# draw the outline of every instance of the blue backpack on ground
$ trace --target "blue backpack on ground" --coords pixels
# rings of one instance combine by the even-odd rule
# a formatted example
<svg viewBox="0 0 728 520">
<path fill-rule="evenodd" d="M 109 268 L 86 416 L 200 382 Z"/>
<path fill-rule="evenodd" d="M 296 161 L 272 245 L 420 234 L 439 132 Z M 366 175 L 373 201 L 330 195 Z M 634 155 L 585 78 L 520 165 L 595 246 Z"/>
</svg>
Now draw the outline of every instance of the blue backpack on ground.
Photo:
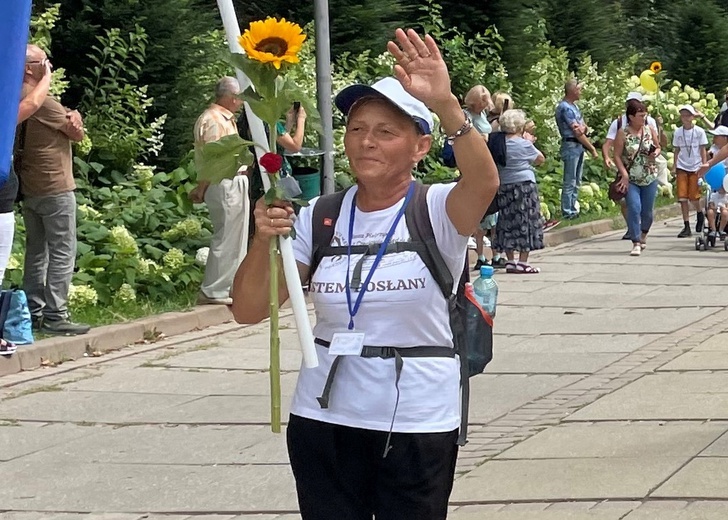
<svg viewBox="0 0 728 520">
<path fill-rule="evenodd" d="M 34 343 L 32 331 L 32 322 L 26 295 L 24 291 L 17 289 L 0 291 L 0 337 L 5 340 L 13 343 L 17 345 L 26 345 Z"/>
</svg>

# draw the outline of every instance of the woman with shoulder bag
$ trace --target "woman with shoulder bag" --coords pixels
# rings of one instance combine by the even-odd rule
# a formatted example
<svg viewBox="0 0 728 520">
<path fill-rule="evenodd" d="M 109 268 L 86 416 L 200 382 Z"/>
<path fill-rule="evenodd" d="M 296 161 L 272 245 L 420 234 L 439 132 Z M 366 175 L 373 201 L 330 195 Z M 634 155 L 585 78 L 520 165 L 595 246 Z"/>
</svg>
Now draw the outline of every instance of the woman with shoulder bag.
<svg viewBox="0 0 728 520">
<path fill-rule="evenodd" d="M 625 194 L 627 206 L 627 221 L 629 235 L 633 245 L 630 255 L 638 257 L 646 246 L 646 237 L 652 225 L 654 216 L 653 212 L 655 199 L 657 194 L 657 166 L 655 159 L 660 153 L 659 141 L 655 131 L 646 124 L 647 110 L 642 102 L 632 99 L 627 105 L 627 124 L 623 131 L 618 133 L 614 146 L 615 162 L 620 176 L 616 185 L 618 191 Z"/>
</svg>

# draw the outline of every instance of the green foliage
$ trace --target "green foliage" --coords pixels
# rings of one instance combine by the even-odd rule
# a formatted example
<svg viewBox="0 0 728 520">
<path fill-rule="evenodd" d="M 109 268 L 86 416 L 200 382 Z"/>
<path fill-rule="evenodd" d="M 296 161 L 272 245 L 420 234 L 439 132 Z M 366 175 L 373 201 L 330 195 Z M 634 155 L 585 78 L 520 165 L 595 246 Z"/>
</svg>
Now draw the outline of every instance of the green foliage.
<svg viewBox="0 0 728 520">
<path fill-rule="evenodd" d="M 81 106 L 87 131 L 94 145 L 89 156 L 91 160 L 98 160 L 122 172 L 129 170 L 138 158 L 148 158 L 157 154 L 162 147 L 161 132 L 166 116 L 162 116 L 148 123 L 148 113 L 153 101 L 147 95 L 147 87 L 138 85 L 139 75 L 145 63 L 148 38 L 144 29 L 138 26 L 124 38 L 118 29 L 107 30 L 104 36 L 99 36 L 89 56 L 94 64 L 82 79 L 85 91 Z"/>
<path fill-rule="evenodd" d="M 495 27 L 487 27 L 482 33 L 478 32 L 470 37 L 456 27 L 447 27 L 442 19 L 442 7 L 433 0 L 425 0 L 425 4 L 421 9 L 423 15 L 420 22 L 425 32 L 431 35 L 439 45 L 444 59 L 447 63 L 451 78 L 452 90 L 462 99 L 469 89 L 474 85 L 481 84 L 493 91 L 502 90 L 511 91 L 505 68 L 500 58 L 500 52 L 503 43 L 503 39 Z"/>
</svg>

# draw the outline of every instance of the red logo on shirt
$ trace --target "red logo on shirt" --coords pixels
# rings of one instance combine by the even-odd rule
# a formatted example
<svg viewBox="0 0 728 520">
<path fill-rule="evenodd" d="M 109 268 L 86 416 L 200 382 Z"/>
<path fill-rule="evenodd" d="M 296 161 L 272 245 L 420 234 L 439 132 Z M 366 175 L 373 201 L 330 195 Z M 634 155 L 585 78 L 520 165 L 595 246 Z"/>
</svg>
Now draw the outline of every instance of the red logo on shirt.
<svg viewBox="0 0 728 520">
<path fill-rule="evenodd" d="M 324 218 L 323 223 L 324 226 L 331 227 L 333 224 L 333 222 L 331 218 Z"/>
</svg>

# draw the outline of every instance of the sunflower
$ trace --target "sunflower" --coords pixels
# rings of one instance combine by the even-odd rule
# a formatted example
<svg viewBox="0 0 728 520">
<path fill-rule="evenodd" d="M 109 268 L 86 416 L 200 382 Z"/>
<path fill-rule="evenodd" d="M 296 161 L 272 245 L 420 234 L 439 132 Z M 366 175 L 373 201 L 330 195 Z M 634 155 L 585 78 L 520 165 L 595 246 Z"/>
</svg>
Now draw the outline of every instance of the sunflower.
<svg viewBox="0 0 728 520">
<path fill-rule="evenodd" d="M 265 63 L 272 63 L 275 68 L 279 69 L 282 62 L 295 63 L 299 62 L 298 54 L 306 37 L 299 25 L 286 21 L 283 17 L 279 20 L 269 17 L 264 21 L 253 21 L 247 30 L 239 38 L 239 42 L 250 59 Z"/>
<path fill-rule="evenodd" d="M 652 62 L 650 65 L 650 70 L 654 73 L 656 74 L 662 71 L 662 67 L 661 63 L 656 61 L 657 62 Z"/>
</svg>

